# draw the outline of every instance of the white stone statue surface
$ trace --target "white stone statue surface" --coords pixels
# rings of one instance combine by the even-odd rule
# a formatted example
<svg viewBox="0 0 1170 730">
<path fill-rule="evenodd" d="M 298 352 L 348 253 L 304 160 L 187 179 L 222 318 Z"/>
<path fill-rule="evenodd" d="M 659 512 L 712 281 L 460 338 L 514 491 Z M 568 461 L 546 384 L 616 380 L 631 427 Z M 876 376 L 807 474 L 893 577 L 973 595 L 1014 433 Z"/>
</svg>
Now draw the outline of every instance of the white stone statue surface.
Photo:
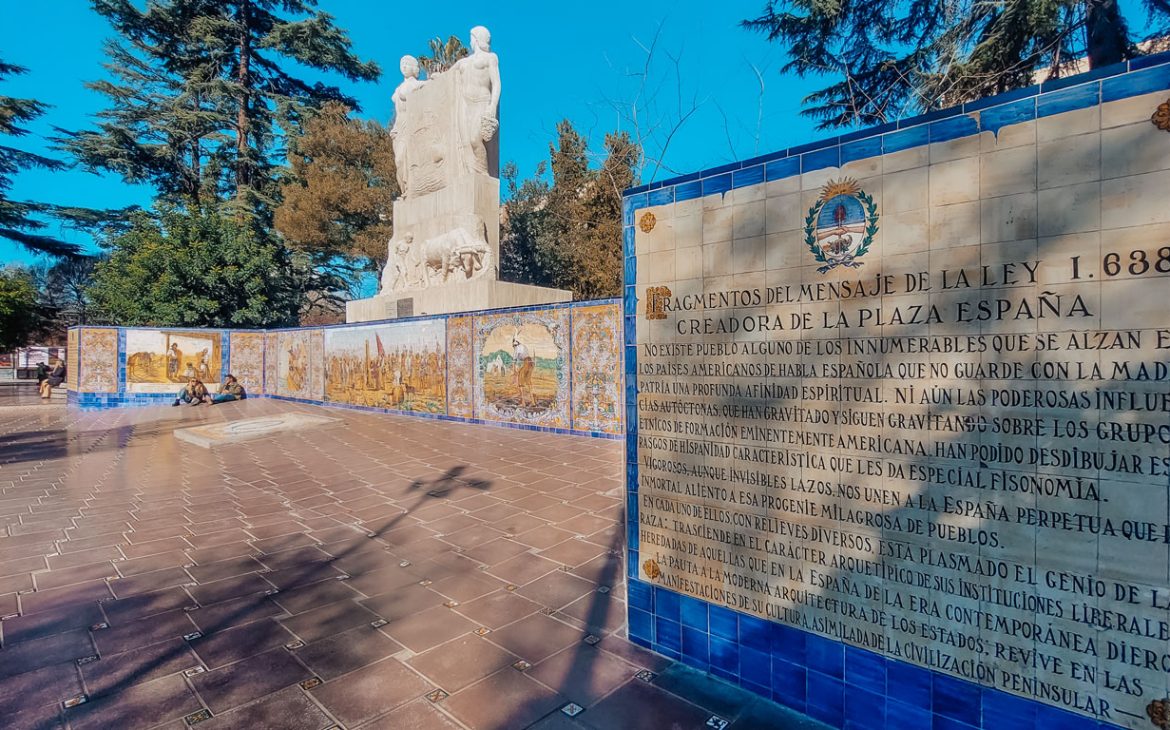
<svg viewBox="0 0 1170 730">
<path fill-rule="evenodd" d="M 484 26 L 477 26 L 470 31 L 472 53 L 457 62 L 451 70 L 455 73 L 459 93 L 460 117 L 459 136 L 464 148 L 460 157 L 465 170 L 498 176 L 498 170 L 493 170 L 491 155 L 489 144 L 496 136 L 499 128 L 499 103 L 501 87 L 498 57 L 490 49 L 490 33 Z"/>
<path fill-rule="evenodd" d="M 409 190 L 410 150 L 411 135 L 409 125 L 408 98 L 412 92 L 423 86 L 426 82 L 419 79 L 420 66 L 418 61 L 414 56 L 404 55 L 400 62 L 400 69 L 403 75 L 403 80 L 395 90 L 392 97 L 395 117 L 391 133 L 393 153 L 395 159 L 397 180 L 401 193 L 404 197 Z"/>
<path fill-rule="evenodd" d="M 470 53 L 447 70 L 420 78 L 419 62 L 413 56 L 403 56 L 400 63 L 403 79 L 393 92 L 394 118 L 390 134 L 401 196 L 393 202 L 393 237 L 388 243 L 388 255 L 377 296 L 347 303 L 347 321 L 367 321 L 404 315 L 400 313 L 436 314 L 571 300 L 571 292 L 498 281 L 500 201 L 499 156 L 501 83 L 498 56 L 492 52 L 490 32 L 480 25 L 470 30 Z"/>
</svg>

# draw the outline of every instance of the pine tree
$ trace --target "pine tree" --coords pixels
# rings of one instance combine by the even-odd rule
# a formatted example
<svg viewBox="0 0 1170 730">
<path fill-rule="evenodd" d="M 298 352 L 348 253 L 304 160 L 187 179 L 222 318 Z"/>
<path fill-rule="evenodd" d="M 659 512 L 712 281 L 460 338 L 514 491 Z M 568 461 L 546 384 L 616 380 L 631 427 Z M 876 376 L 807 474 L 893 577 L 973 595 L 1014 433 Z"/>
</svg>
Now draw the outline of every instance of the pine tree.
<svg viewBox="0 0 1170 730">
<path fill-rule="evenodd" d="M 518 183 L 514 166 L 507 166 L 505 174 L 509 192 L 501 243 L 501 271 L 504 278 L 528 283 L 570 289 L 578 300 L 620 295 L 622 280 L 622 191 L 636 183 L 635 167 L 641 155 L 637 146 L 626 133 L 609 133 L 604 140 L 605 155 L 599 168 L 591 168 L 588 140 L 566 120 L 557 125 L 558 142 L 550 146 L 552 184 L 543 180 L 543 164 L 534 178 Z"/>
<path fill-rule="evenodd" d="M 296 75 L 296 65 L 337 73 L 351 80 L 375 80 L 380 73 L 375 63 L 362 61 L 350 49 L 350 40 L 329 15 L 315 10 L 316 0 L 157 0 L 141 10 L 130 0 L 94 0 L 94 9 L 111 23 L 119 39 L 107 44 L 108 68 L 115 80 L 89 84 L 112 102 L 110 108 L 100 114 L 99 128 L 73 134 L 64 144 L 89 170 L 119 172 L 127 181 L 152 184 L 166 201 L 191 208 L 227 202 L 237 211 L 267 221 L 276 202 L 278 167 L 282 157 L 281 140 L 297 132 L 306 118 L 325 101 L 339 101 L 356 108 L 356 102 L 334 86 L 308 82 Z"/>
<path fill-rule="evenodd" d="M 1151 47 L 1150 39 L 1164 39 L 1170 32 L 1170 1 L 1145 0 L 1149 33 L 1145 41 L 1135 36 L 1117 0 L 1007 0 L 989 3 L 972 0 L 874 0 L 870 2 L 825 2 L 821 0 L 770 0 L 759 17 L 744 21 L 743 25 L 785 45 L 790 59 L 782 70 L 803 76 L 822 75 L 838 80 L 804 99 L 804 114 L 820 120 L 820 128 L 877 124 L 1079 72 L 1086 61 L 1089 68 L 1097 68 L 1126 60 Z"/>
<path fill-rule="evenodd" d="M 350 119 L 346 106 L 329 102 L 317 116 L 306 123 L 304 134 L 293 141 L 289 157 L 291 173 L 281 186 L 282 201 L 275 213 L 275 227 L 293 249 L 328 259 L 341 259 L 353 263 L 361 270 L 378 271 L 386 261 L 388 243 L 392 233 L 392 201 L 398 194 L 392 146 L 388 130 L 378 122 Z"/>
<path fill-rule="evenodd" d="M 11 200 L 8 195 L 13 183 L 13 176 L 23 170 L 34 168 L 58 170 L 66 166 L 61 161 L 0 143 L 0 237 L 12 241 L 33 252 L 61 256 L 71 256 L 80 252 L 77 246 L 40 233 L 47 225 L 34 217 L 38 214 L 51 214 L 56 210 L 54 206 L 43 203 Z M 18 98 L 0 95 L 0 136 L 19 137 L 28 135 L 28 129 L 22 125 L 39 117 L 46 111 L 46 105 L 34 99 Z M 0 79 L 27 72 L 22 67 L 0 61 Z"/>
</svg>

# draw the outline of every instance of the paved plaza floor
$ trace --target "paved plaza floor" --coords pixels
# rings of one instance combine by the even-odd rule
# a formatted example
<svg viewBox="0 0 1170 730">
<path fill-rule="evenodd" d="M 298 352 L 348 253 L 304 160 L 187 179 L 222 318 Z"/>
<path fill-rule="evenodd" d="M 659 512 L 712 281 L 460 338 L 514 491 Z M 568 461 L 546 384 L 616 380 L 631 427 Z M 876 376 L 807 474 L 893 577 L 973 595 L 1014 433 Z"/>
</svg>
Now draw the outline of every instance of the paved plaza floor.
<svg viewBox="0 0 1170 730">
<path fill-rule="evenodd" d="M 213 407 L 151 408 L 82 414 L 59 405 L 19 406 L 6 399 L 0 412 L 0 727 L 15 729 L 252 728 L 462 728 L 504 730 L 527 728 L 708 728 L 713 714 L 737 728 L 799 728 L 813 724 L 739 690 L 644 651 L 625 640 L 621 442 L 253 400 Z M 339 419 L 327 426 L 207 449 L 175 439 L 174 429 L 289 412 L 307 412 Z M 571 702 L 585 709 L 572 720 L 561 710 Z"/>
</svg>

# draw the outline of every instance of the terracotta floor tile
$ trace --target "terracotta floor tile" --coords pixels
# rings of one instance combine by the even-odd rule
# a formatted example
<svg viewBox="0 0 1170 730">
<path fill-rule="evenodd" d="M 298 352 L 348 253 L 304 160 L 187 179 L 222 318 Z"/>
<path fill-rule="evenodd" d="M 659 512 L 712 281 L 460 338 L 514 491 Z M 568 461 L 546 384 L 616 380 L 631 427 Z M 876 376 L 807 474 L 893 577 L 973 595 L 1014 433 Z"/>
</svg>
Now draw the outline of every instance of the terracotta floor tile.
<svg viewBox="0 0 1170 730">
<path fill-rule="evenodd" d="M 488 572 L 502 579 L 517 585 L 526 584 L 559 568 L 559 564 L 535 555 L 523 554 L 499 564 L 489 567 Z"/>
<path fill-rule="evenodd" d="M 127 728 L 150 727 L 168 720 L 181 718 L 199 709 L 201 704 L 185 683 L 181 675 L 174 675 L 147 682 L 133 685 L 119 692 L 83 704 L 65 712 L 71 727 L 75 730 L 107 730 L 111 728 Z"/>
<path fill-rule="evenodd" d="M 486 635 L 488 639 L 533 664 L 537 663 L 569 645 L 582 640 L 584 636 L 583 632 L 542 614 L 536 613 Z"/>
<path fill-rule="evenodd" d="M 375 621 L 379 617 L 360 605 L 351 601 L 340 601 L 306 611 L 290 618 L 281 619 L 281 623 L 303 641 L 310 642 L 331 636 Z"/>
<path fill-rule="evenodd" d="M 177 567 L 172 567 L 156 571 L 145 573 L 110 581 L 111 591 L 120 599 L 134 595 L 154 591 L 163 588 L 179 586 L 192 582 L 192 578 L 184 569 Z"/>
<path fill-rule="evenodd" d="M 281 591 L 272 597 L 274 601 L 291 614 L 297 614 L 327 604 L 345 600 L 356 600 L 364 597 L 348 585 L 349 581 L 330 579 Z"/>
<path fill-rule="evenodd" d="M 461 727 L 427 700 L 419 699 L 408 703 L 368 723 L 361 726 L 361 730 L 461 730 Z"/>
<path fill-rule="evenodd" d="M 216 603 L 244 596 L 275 590 L 275 586 L 268 582 L 258 573 L 252 573 L 189 587 L 188 590 L 200 605 L 206 606 Z"/>
<path fill-rule="evenodd" d="M 521 587 L 517 591 L 521 595 L 549 608 L 558 609 L 571 603 L 595 588 L 594 584 L 584 579 L 562 571 L 555 571 Z"/>
<path fill-rule="evenodd" d="M 328 682 L 312 690 L 313 696 L 347 727 L 353 727 L 365 720 L 375 717 L 409 701 L 422 696 L 432 688 L 430 684 L 395 659 L 386 659 Z"/>
<path fill-rule="evenodd" d="M 273 619 L 264 619 L 244 626 L 219 631 L 190 642 L 191 649 L 196 653 L 207 667 L 214 668 L 245 659 L 275 648 L 282 647 L 296 638 Z"/>
<path fill-rule="evenodd" d="M 192 621 L 205 633 L 220 631 L 233 626 L 243 625 L 269 617 L 285 615 L 285 611 L 267 596 L 257 594 L 216 604 L 212 606 L 195 610 L 188 613 Z"/>
<path fill-rule="evenodd" d="M 446 698 L 442 704 L 445 709 L 474 730 L 509 730 L 526 727 L 563 705 L 568 700 L 518 671 L 509 668 L 501 671 Z M 620 724 L 612 727 L 625 727 Z"/>
<path fill-rule="evenodd" d="M 415 652 L 423 652 L 444 642 L 475 630 L 479 626 L 444 607 L 430 609 L 390 623 L 385 629 L 395 640 Z"/>
<path fill-rule="evenodd" d="M 173 639 L 124 653 L 104 656 L 97 661 L 80 666 L 87 692 L 92 696 L 103 695 L 113 691 L 120 691 L 130 686 L 184 671 L 199 665 L 199 660 L 189 649 L 187 643 L 181 639 Z"/>
<path fill-rule="evenodd" d="M 189 680 L 215 715 L 295 684 L 312 675 L 284 649 L 277 649 L 216 669 L 196 675 Z"/>
<path fill-rule="evenodd" d="M 164 612 L 195 606 L 196 603 L 184 587 L 172 587 L 161 590 L 138 594 L 117 600 L 104 602 L 102 606 L 112 626 Z"/>
<path fill-rule="evenodd" d="M 102 655 L 116 654 L 163 641 L 180 638 L 197 630 L 195 626 L 189 619 L 187 613 L 181 610 L 176 610 L 133 621 L 113 625 L 109 628 L 93 632 L 94 642 Z"/>
<path fill-rule="evenodd" d="M 299 687 L 293 686 L 279 691 L 256 703 L 218 715 L 199 724 L 200 730 L 242 730 L 246 729 L 299 730 L 321 730 L 334 724 L 333 720 L 308 698 Z"/>
<path fill-rule="evenodd" d="M 473 621 L 491 629 L 495 629 L 523 618 L 540 610 L 540 605 L 512 592 L 502 590 L 460 605 L 455 610 Z"/>
<path fill-rule="evenodd" d="M 386 559 L 377 558 L 377 564 L 384 564 L 388 567 L 357 574 L 346 582 L 352 587 L 368 596 L 378 596 L 417 583 L 419 579 L 414 573 L 399 566 L 400 559 L 384 553 Z"/>
<path fill-rule="evenodd" d="M 76 664 L 65 663 L 48 666 L 10 678 L 0 684 L 0 718 L 10 717 L 18 712 L 35 709 L 45 705 L 59 704 L 64 700 L 81 694 L 83 689 Z M 0 719 L 0 725 L 5 721 Z"/>
<path fill-rule="evenodd" d="M 402 646 L 381 631 L 369 626 L 362 626 L 307 645 L 295 651 L 295 655 L 321 678 L 328 680 L 386 658 L 402 650 Z"/>
<path fill-rule="evenodd" d="M 75 630 L 43 638 L 20 643 L 0 649 L 0 680 L 53 665 L 69 662 L 96 654 L 94 646 L 87 631 Z"/>
<path fill-rule="evenodd" d="M 361 604 L 388 621 L 395 621 L 423 610 L 439 606 L 445 601 L 438 593 L 416 584 L 404 586 L 386 593 L 361 601 Z"/>
<path fill-rule="evenodd" d="M 679 730 L 707 730 L 706 722 L 712 713 L 640 680 L 632 679 L 579 717 L 579 721 L 584 725 L 595 730 L 609 730 L 615 727 L 632 730 L 659 730 L 665 726 Z"/>
<path fill-rule="evenodd" d="M 586 644 L 572 645 L 527 670 L 529 675 L 585 708 L 593 705 L 596 701 L 632 678 L 638 670 L 627 663 Z"/>
<path fill-rule="evenodd" d="M 105 617 L 97 603 L 92 603 L 59 608 L 5 620 L 0 624 L 5 648 L 21 642 L 53 635 L 76 629 L 85 629 L 93 625 L 104 621 Z"/>
<path fill-rule="evenodd" d="M 427 677 L 436 685 L 449 693 L 453 693 L 497 671 L 510 667 L 517 657 L 483 638 L 473 634 L 443 644 L 409 659 L 407 663 Z"/>
</svg>

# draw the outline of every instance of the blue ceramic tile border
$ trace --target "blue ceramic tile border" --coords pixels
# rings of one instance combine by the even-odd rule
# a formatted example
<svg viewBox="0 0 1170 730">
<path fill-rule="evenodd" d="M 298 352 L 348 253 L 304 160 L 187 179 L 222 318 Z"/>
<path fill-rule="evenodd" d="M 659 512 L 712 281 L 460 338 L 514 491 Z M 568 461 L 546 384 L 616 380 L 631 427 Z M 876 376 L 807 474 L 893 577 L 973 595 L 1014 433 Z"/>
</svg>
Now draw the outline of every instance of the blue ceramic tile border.
<svg viewBox="0 0 1170 730">
<path fill-rule="evenodd" d="M 989 131 L 995 133 L 1005 126 L 1170 88 L 1170 56 L 1168 52 L 980 100 L 965 105 L 781 151 L 624 191 L 625 251 L 623 321 L 626 365 L 627 590 L 629 638 L 634 643 L 729 681 L 837 728 L 900 730 L 1112 730 L 1121 727 L 935 671 L 815 634 L 675 593 L 639 580 L 636 341 L 637 294 L 634 220 L 637 209 L 690 199 L 731 188 L 778 180 L 814 170 Z"/>
</svg>

